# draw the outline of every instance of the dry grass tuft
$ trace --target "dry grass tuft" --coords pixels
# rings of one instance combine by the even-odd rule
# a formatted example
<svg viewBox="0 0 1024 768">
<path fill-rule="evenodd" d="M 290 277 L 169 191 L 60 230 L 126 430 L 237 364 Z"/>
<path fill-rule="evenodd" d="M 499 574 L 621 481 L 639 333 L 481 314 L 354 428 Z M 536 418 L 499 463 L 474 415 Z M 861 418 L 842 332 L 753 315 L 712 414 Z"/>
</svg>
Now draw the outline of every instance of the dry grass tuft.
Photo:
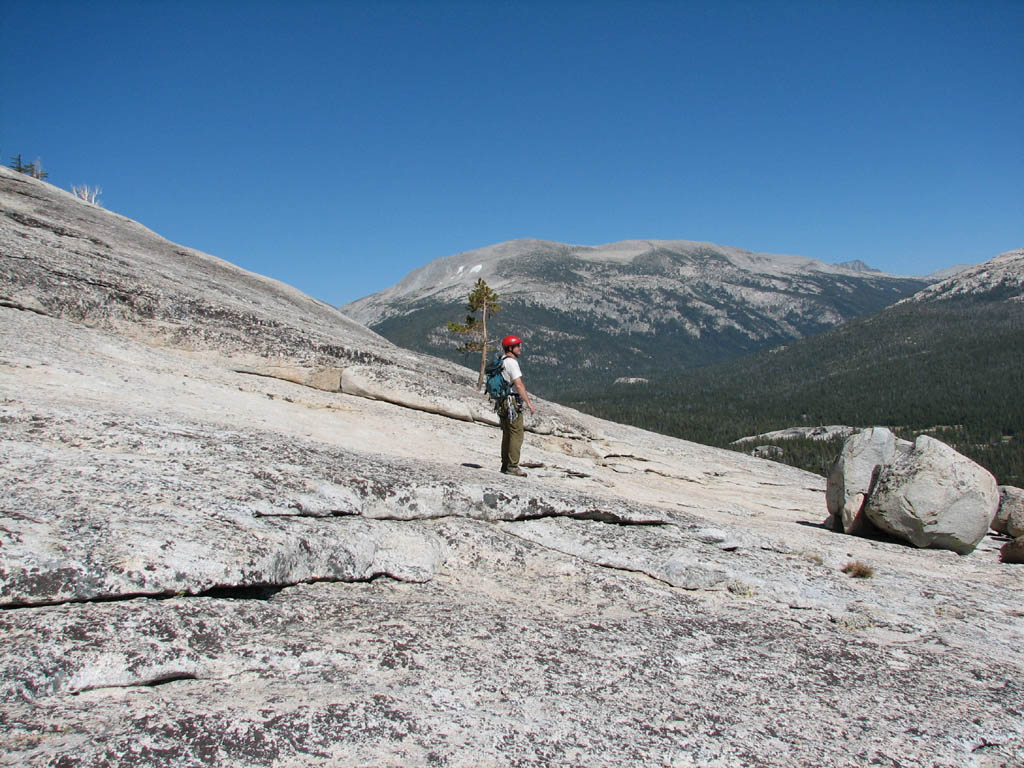
<svg viewBox="0 0 1024 768">
<path fill-rule="evenodd" d="M 843 573 L 846 573 L 855 578 L 869 578 L 873 576 L 875 572 L 875 568 L 861 561 L 850 561 L 841 569 Z"/>
<path fill-rule="evenodd" d="M 753 586 L 737 580 L 734 580 L 729 582 L 726 586 L 728 593 L 736 597 L 743 598 L 750 598 L 756 595 L 756 591 Z"/>
</svg>

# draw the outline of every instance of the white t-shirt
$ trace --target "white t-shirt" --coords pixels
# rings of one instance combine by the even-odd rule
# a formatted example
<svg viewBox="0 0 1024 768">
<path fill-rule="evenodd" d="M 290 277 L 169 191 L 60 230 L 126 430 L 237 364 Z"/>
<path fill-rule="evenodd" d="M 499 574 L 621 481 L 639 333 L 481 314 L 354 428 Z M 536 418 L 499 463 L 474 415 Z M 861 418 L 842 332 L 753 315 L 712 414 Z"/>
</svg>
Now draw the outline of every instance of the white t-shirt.
<svg viewBox="0 0 1024 768">
<path fill-rule="evenodd" d="M 517 359 L 512 356 L 507 356 L 503 358 L 502 367 L 502 377 L 510 384 L 514 383 L 516 379 L 522 378 L 521 369 Z"/>
</svg>

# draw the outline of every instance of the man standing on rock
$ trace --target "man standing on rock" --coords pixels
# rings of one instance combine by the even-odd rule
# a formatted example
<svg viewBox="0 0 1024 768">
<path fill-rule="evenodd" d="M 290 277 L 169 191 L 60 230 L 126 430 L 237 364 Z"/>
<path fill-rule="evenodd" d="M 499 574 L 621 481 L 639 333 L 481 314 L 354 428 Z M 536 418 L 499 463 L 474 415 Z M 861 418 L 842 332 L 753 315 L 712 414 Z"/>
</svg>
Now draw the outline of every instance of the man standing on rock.
<svg viewBox="0 0 1024 768">
<path fill-rule="evenodd" d="M 523 477 L 527 475 L 519 466 L 520 454 L 524 436 L 524 415 L 522 409 L 524 403 L 533 415 L 535 411 L 522 379 L 522 374 L 518 359 L 522 353 L 522 339 L 511 334 L 502 340 L 504 355 L 502 362 L 502 378 L 511 385 L 511 393 L 497 407 L 502 429 L 501 464 L 502 473 Z"/>
</svg>

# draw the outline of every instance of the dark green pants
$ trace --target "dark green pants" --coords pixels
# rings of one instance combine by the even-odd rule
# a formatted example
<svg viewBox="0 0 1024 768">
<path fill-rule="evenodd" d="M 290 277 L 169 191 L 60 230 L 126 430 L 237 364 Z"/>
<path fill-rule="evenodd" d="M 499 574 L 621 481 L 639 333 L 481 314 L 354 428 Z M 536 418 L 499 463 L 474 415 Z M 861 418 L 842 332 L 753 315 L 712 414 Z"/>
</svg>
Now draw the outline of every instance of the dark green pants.
<svg viewBox="0 0 1024 768">
<path fill-rule="evenodd" d="M 502 471 L 512 468 L 518 468 L 520 459 L 521 448 L 524 440 L 524 415 L 521 410 L 515 419 L 511 421 L 505 416 L 499 414 L 502 428 L 501 463 Z"/>
</svg>

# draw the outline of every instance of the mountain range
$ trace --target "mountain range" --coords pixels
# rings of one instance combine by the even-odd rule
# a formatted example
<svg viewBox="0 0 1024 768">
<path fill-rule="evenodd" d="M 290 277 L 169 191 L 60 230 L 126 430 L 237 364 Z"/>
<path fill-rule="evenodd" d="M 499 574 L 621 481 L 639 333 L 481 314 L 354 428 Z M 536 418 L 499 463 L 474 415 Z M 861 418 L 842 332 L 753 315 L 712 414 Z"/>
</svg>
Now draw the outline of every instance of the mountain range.
<svg viewBox="0 0 1024 768">
<path fill-rule="evenodd" d="M 447 321 L 463 319 L 467 295 L 480 277 L 500 296 L 500 312 L 491 322 L 495 337 L 514 332 L 526 341 L 532 387 L 552 396 L 594 377 L 609 383 L 620 377 L 645 377 L 667 369 L 688 369 L 731 359 L 795 340 L 877 311 L 929 285 L 933 279 L 890 275 L 866 268 L 861 261 L 839 266 L 804 257 L 764 254 L 703 242 L 636 240 L 591 247 L 536 240 L 515 240 L 436 260 L 410 273 L 395 286 L 341 307 L 342 312 L 400 345 L 468 363 L 446 328 Z"/>
</svg>

